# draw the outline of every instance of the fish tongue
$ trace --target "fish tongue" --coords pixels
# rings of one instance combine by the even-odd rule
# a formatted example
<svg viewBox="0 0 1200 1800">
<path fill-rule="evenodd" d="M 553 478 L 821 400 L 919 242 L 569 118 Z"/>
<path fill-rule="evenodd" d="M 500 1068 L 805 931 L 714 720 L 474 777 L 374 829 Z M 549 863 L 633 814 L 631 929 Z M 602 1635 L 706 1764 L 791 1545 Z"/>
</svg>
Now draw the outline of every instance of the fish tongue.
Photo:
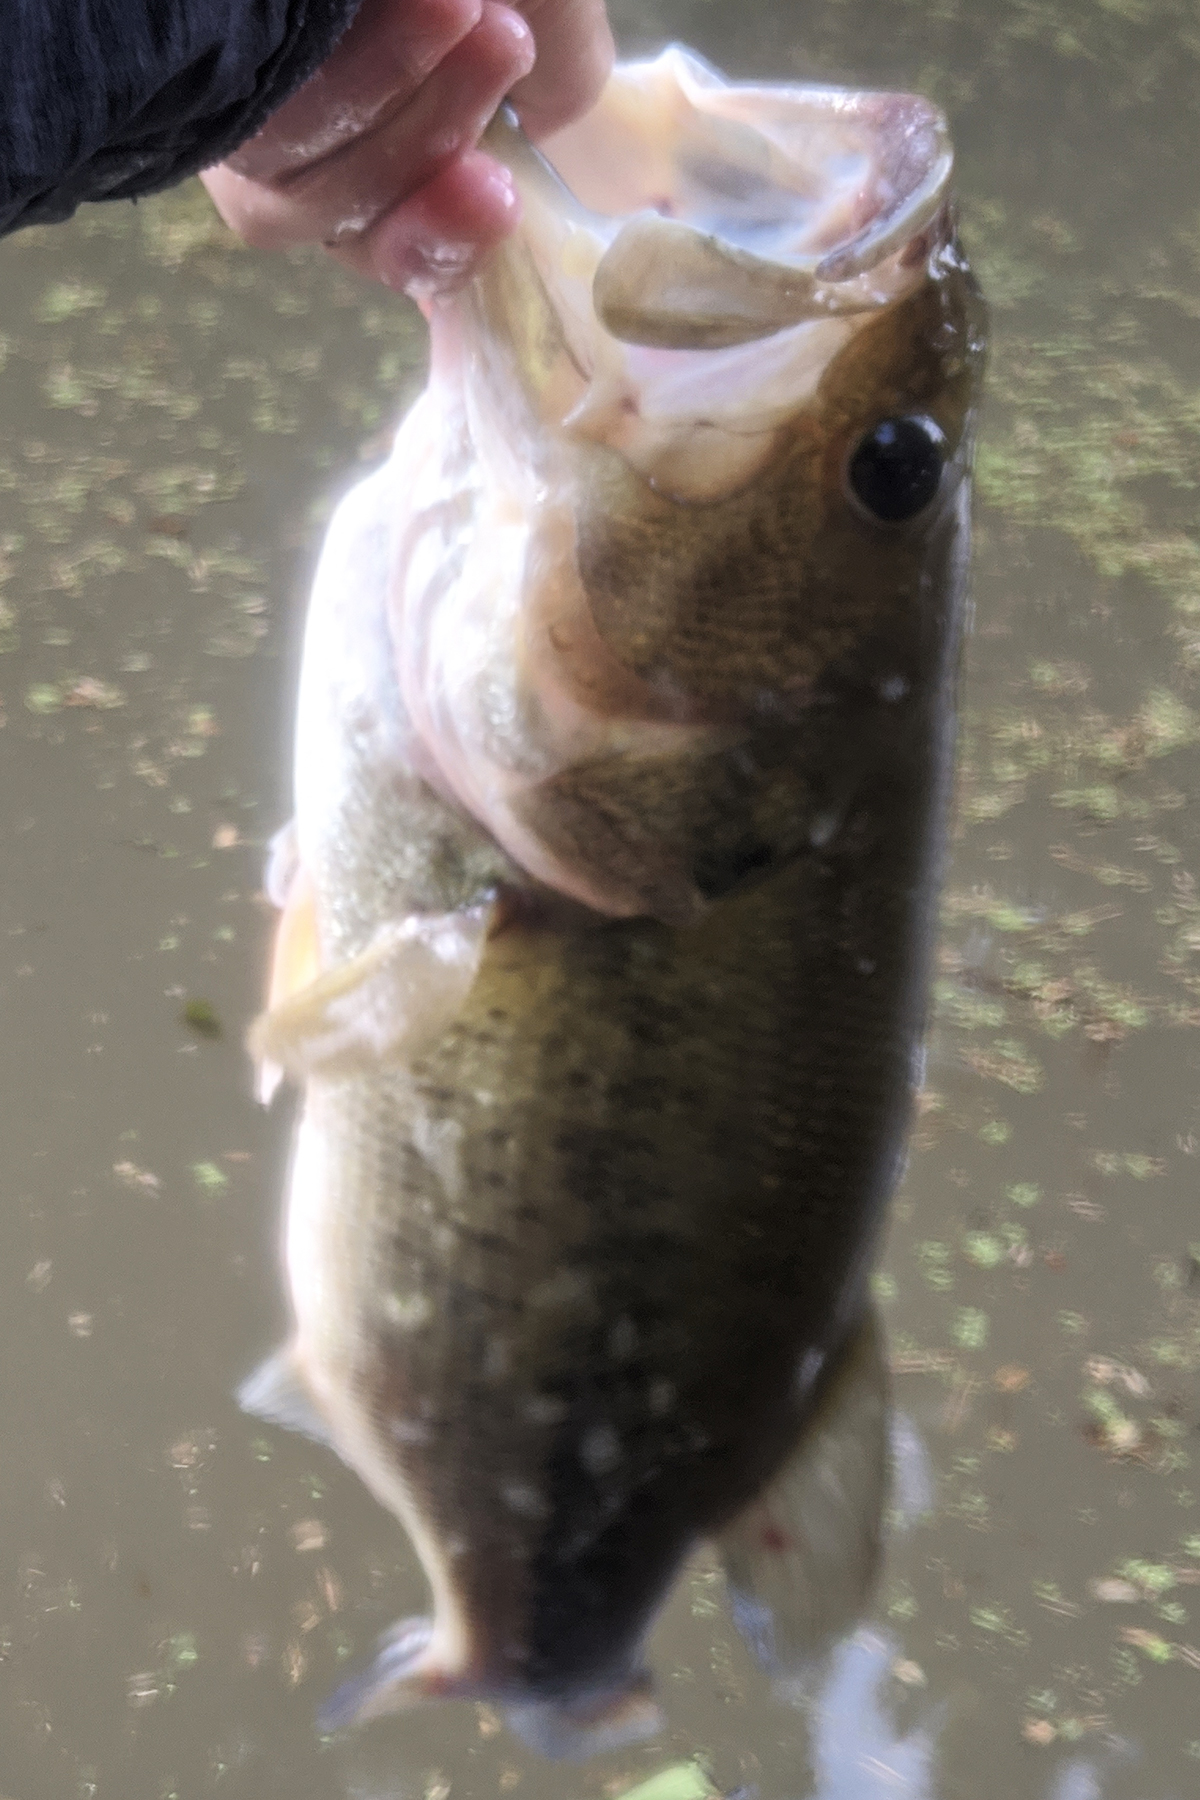
<svg viewBox="0 0 1200 1800">
<path fill-rule="evenodd" d="M 817 281 L 817 257 L 808 264 L 779 265 L 674 220 L 648 217 L 632 220 L 619 234 L 598 265 L 592 287 L 597 315 L 611 334 L 624 342 L 650 347 L 676 349 L 721 349 L 759 340 L 806 321 L 875 309 L 875 296 L 855 289 L 841 291 Z"/>
<path fill-rule="evenodd" d="M 882 1509 L 888 1486 L 887 1386 L 881 1328 L 871 1313 L 848 1341 L 815 1415 L 790 1460 L 762 1494 L 721 1536 L 720 1549 L 731 1591 L 735 1621 L 759 1662 L 772 1674 L 795 1673 L 816 1662 L 853 1626 L 868 1598 L 879 1561 Z"/>
</svg>

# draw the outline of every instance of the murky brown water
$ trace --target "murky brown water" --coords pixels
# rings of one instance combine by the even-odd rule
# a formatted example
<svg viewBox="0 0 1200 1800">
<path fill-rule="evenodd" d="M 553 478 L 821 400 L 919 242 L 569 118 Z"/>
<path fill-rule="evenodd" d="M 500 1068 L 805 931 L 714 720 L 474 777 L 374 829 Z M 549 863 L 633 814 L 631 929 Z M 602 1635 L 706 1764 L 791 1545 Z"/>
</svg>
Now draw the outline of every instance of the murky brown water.
<svg viewBox="0 0 1200 1800">
<path fill-rule="evenodd" d="M 955 119 L 967 236 L 995 310 L 958 834 L 946 901 L 938 1012 L 916 1145 L 877 1287 L 891 1333 L 911 1520 L 893 1538 L 878 1603 L 812 1713 L 754 1673 L 703 1561 L 678 1593 L 652 1645 L 671 1724 L 660 1743 L 574 1771 L 538 1764 L 476 1709 L 431 1710 L 322 1745 L 313 1706 L 385 1623 L 423 1603 L 423 1582 L 397 1528 L 331 1456 L 240 1416 L 230 1391 L 282 1327 L 275 1240 L 288 1117 L 253 1107 L 239 1040 L 256 1007 L 268 924 L 259 893 L 262 842 L 286 814 L 287 734 L 305 584 L 330 500 L 367 460 L 419 374 L 422 336 L 410 310 L 306 257 L 272 261 L 231 246 L 195 190 L 0 245 L 0 836 L 0 1090 L 5 1094 L 0 1256 L 0 1790 L 7 1799 L 467 1800 L 506 1794 L 601 1800 L 672 1769 L 652 1800 L 690 1800 L 748 1785 L 763 1799 L 1172 1800 L 1200 1792 L 1200 1120 L 1196 1109 L 1200 985 L 1200 207 L 1195 186 L 1200 20 L 1190 0 L 855 0 L 817 6 L 618 0 L 627 43 L 682 36 L 732 70 L 921 87 Z"/>
</svg>

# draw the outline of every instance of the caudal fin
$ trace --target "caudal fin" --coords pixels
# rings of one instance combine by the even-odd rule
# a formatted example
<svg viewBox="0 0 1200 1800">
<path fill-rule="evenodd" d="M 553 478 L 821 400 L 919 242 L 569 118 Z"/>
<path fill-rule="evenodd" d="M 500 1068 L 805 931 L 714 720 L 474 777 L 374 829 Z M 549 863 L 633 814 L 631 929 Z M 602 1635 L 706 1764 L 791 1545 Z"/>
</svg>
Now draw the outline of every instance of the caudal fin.
<svg viewBox="0 0 1200 1800">
<path fill-rule="evenodd" d="M 381 1639 L 372 1665 L 340 1686 L 318 1712 L 317 1727 L 325 1735 L 439 1698 L 504 1699 L 483 1681 L 447 1672 L 437 1653 L 433 1621 L 411 1617 L 395 1626 Z M 505 1711 L 509 1727 L 528 1747 L 551 1759 L 577 1761 L 643 1741 L 659 1732 L 663 1720 L 651 1694 L 649 1674 L 641 1670 L 624 1683 L 565 1699 L 524 1699 L 507 1704 Z"/>
<path fill-rule="evenodd" d="M 655 1736 L 664 1726 L 661 1712 L 653 1697 L 649 1674 L 641 1670 L 620 1688 L 566 1700 L 522 1702 L 505 1708 L 505 1719 L 513 1733 L 528 1747 L 551 1760 L 577 1762 L 625 1748 Z"/>
<path fill-rule="evenodd" d="M 889 1481 L 887 1384 L 881 1328 L 871 1313 L 849 1341 L 819 1409 L 789 1461 L 762 1494 L 722 1535 L 720 1547 L 731 1592 L 735 1621 L 757 1659 L 772 1673 L 795 1672 L 820 1659 L 855 1623 L 869 1599 L 880 1559 L 883 1509 Z"/>
</svg>

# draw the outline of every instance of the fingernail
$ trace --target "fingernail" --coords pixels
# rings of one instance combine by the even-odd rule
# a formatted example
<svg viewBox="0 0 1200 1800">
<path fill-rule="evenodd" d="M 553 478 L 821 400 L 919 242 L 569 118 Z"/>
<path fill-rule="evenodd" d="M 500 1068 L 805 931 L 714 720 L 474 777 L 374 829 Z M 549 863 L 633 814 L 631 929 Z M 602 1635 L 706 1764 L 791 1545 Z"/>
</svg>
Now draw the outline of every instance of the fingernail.
<svg viewBox="0 0 1200 1800">
<path fill-rule="evenodd" d="M 495 21 L 497 25 L 508 30 L 514 41 L 514 48 L 521 57 L 524 65 L 521 74 L 528 74 L 535 64 L 537 53 L 536 44 L 531 28 L 523 16 L 505 5 L 498 5 L 495 9 Z"/>
<path fill-rule="evenodd" d="M 489 199 L 493 199 L 506 215 L 515 214 L 519 208 L 519 199 L 513 174 L 505 165 L 492 162 L 486 170 L 481 172 L 480 186 Z"/>
</svg>

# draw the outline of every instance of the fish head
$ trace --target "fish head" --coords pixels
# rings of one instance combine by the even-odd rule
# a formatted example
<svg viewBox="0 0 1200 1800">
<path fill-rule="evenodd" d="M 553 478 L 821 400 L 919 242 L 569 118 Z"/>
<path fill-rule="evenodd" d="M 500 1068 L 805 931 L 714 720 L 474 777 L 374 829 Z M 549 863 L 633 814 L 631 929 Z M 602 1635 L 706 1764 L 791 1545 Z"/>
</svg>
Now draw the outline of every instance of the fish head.
<svg viewBox="0 0 1200 1800">
<path fill-rule="evenodd" d="M 575 802 L 569 828 L 558 805 L 567 772 L 632 759 L 688 772 L 765 731 L 797 730 L 834 689 L 909 695 L 943 658 L 949 611 L 936 597 L 957 590 L 984 328 L 980 301 L 957 241 L 948 191 L 953 159 L 942 113 L 918 96 L 727 82 L 690 53 L 673 47 L 653 61 L 620 66 L 594 111 L 535 151 L 503 115 L 491 126 L 487 146 L 512 166 L 525 207 L 522 226 L 461 295 L 432 311 L 434 391 L 462 421 L 455 454 L 470 465 L 477 574 L 462 551 L 463 581 L 409 597 L 405 697 L 442 783 L 531 875 L 604 911 L 685 920 L 701 903 L 673 847 L 642 880 L 605 847 L 612 880 L 584 868 L 586 824 Z M 639 834 L 661 845 L 671 825 L 657 816 Z M 681 831 L 711 832 L 703 807 Z"/>
</svg>

